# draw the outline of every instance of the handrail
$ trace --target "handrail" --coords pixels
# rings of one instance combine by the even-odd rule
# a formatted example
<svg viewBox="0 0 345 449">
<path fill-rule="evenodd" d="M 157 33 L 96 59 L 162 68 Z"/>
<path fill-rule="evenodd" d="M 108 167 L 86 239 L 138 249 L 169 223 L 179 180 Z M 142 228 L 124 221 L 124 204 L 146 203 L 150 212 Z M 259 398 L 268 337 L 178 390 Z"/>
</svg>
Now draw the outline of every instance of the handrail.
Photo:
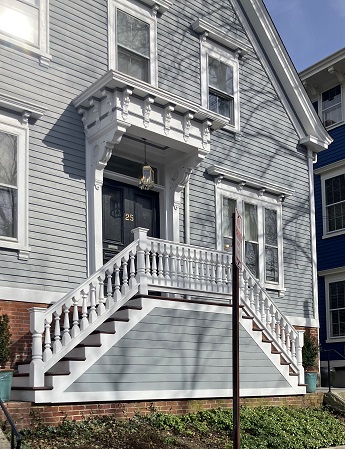
<svg viewBox="0 0 345 449">
<path fill-rule="evenodd" d="M 7 420 L 11 427 L 11 449 L 15 449 L 20 449 L 21 445 L 21 435 L 18 431 L 10 415 L 1 398 L 0 399 L 0 405 L 2 409 Z M 16 436 L 17 443 L 15 448 L 14 443 L 14 436 Z"/>
<path fill-rule="evenodd" d="M 345 356 L 340 353 L 336 350 L 331 348 L 329 349 L 323 349 L 320 345 L 320 352 L 326 352 L 327 354 L 327 364 L 328 382 L 328 392 L 331 393 L 331 375 L 330 356 L 330 352 L 334 352 L 340 356 L 341 358 L 345 359 Z"/>
</svg>

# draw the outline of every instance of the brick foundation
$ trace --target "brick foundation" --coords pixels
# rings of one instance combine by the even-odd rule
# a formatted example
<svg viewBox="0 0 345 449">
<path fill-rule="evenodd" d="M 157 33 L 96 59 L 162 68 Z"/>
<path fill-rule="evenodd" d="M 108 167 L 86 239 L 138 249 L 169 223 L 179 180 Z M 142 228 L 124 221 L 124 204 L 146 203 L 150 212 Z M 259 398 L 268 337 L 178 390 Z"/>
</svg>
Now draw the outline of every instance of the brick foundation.
<svg viewBox="0 0 345 449">
<path fill-rule="evenodd" d="M 124 419 L 133 417 L 136 413 L 147 414 L 153 411 L 158 411 L 164 413 L 173 413 L 178 415 L 201 410 L 216 408 L 232 408 L 232 399 L 201 399 L 199 400 L 180 400 L 144 402 L 105 403 L 99 404 L 95 403 L 83 404 L 53 405 L 38 405 L 22 402 L 8 402 L 6 405 L 11 415 L 19 430 L 41 424 L 50 425 L 58 425 L 65 417 L 71 420 L 80 421 L 90 416 L 113 416 L 119 419 Z M 321 406 L 323 402 L 324 393 L 315 393 L 306 395 L 278 397 L 241 398 L 240 404 L 248 407 L 267 406 L 278 406 L 309 407 L 316 408 Z M 1 410 L 0 419 L 5 419 Z"/>
</svg>

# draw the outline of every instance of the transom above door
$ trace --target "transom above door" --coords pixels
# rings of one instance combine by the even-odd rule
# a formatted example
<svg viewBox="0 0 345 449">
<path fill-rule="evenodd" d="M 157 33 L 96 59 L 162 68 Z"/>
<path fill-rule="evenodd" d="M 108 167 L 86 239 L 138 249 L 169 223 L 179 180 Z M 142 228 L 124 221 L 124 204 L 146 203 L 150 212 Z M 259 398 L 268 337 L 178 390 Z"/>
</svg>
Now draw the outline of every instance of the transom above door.
<svg viewBox="0 0 345 449">
<path fill-rule="evenodd" d="M 150 191 L 141 191 L 137 186 L 133 186 L 114 181 L 108 179 L 104 179 L 102 200 L 103 202 L 103 258 L 105 262 L 126 247 L 133 239 L 132 228 L 141 227 L 149 229 L 148 235 L 154 237 L 159 237 L 159 196 L 158 192 Z"/>
</svg>

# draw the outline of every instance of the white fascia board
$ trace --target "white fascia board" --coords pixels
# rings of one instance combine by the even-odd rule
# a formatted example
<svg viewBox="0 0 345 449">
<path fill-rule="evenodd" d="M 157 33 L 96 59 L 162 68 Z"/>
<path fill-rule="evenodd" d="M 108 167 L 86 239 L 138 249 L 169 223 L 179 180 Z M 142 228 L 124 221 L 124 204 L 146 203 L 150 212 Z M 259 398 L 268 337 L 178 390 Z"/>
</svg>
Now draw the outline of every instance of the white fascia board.
<svg viewBox="0 0 345 449">
<path fill-rule="evenodd" d="M 338 161 L 335 162 L 319 168 L 315 169 L 314 172 L 315 175 L 323 174 L 329 172 L 331 172 L 344 167 L 345 165 L 345 159 Z"/>
<path fill-rule="evenodd" d="M 307 138 L 312 135 L 314 141 L 313 151 L 318 152 L 323 150 L 329 146 L 332 141 L 322 124 L 312 105 L 307 93 L 289 56 L 271 19 L 262 1 L 263 0 L 231 0 L 235 10 L 246 29 L 252 44 L 261 61 L 291 120 L 298 134 L 300 139 Z"/>
<path fill-rule="evenodd" d="M 318 271 L 318 275 L 322 277 L 326 277 L 328 276 L 341 274 L 345 275 L 345 266 L 341 266 L 343 267 L 338 267 L 330 269 Z"/>
<path fill-rule="evenodd" d="M 327 69 L 338 62 L 339 62 L 345 59 L 345 48 L 342 48 L 342 49 L 332 54 L 321 60 L 309 67 L 300 72 L 299 75 L 302 80 L 306 80 L 314 75 L 315 75 L 323 70 Z"/>
<path fill-rule="evenodd" d="M 0 107 L 8 110 L 22 115 L 29 112 L 31 118 L 36 120 L 40 118 L 47 110 L 38 105 L 12 97 L 0 92 Z"/>
</svg>

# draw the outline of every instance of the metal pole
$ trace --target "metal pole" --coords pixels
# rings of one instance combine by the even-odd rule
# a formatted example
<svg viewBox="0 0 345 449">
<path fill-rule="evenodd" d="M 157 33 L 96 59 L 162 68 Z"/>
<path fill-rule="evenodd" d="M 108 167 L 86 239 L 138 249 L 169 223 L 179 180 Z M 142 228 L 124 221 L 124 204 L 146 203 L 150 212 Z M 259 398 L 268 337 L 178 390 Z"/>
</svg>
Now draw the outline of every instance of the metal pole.
<svg viewBox="0 0 345 449">
<path fill-rule="evenodd" d="M 328 391 L 330 394 L 331 390 L 331 378 L 330 361 L 330 352 L 328 349 L 327 353 L 328 357 Z"/>
<path fill-rule="evenodd" d="M 233 388 L 233 449 L 240 449 L 240 393 L 239 370 L 239 269 L 236 264 L 235 249 L 235 230 L 236 226 L 235 219 L 235 214 L 233 214 L 233 234 L 232 257 L 232 271 L 233 275 L 232 282 L 232 299 L 233 297 L 232 306 L 232 333 L 233 331 L 232 339 L 233 361 L 233 374 L 232 378 Z"/>
</svg>

